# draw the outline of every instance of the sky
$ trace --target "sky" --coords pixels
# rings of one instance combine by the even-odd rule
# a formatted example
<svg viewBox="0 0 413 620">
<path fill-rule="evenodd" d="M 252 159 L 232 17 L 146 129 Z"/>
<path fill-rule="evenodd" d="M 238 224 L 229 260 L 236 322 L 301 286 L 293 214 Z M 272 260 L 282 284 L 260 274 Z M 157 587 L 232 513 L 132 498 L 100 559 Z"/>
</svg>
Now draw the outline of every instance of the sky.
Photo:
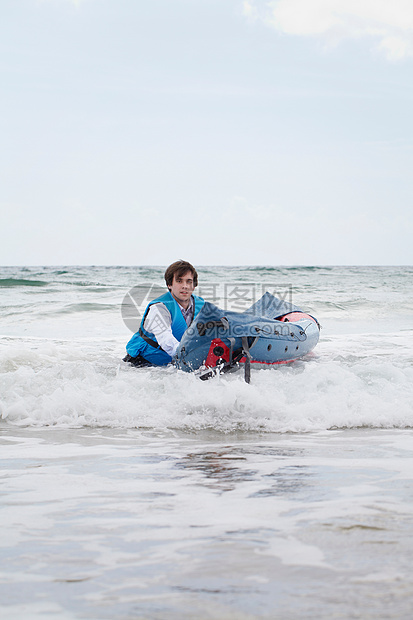
<svg viewBox="0 0 413 620">
<path fill-rule="evenodd" d="M 181 258 L 197 265 L 413 265 L 413 2 L 409 0 L 124 0 L 0 0 L 0 265 L 165 265 Z"/>
</svg>

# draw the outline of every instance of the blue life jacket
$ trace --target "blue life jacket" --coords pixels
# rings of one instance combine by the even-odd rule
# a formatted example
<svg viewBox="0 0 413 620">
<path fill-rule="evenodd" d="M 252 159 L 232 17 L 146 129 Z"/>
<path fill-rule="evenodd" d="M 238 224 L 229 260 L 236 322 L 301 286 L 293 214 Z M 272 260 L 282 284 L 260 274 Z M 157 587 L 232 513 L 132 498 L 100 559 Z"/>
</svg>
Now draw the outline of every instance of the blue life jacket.
<svg viewBox="0 0 413 620">
<path fill-rule="evenodd" d="M 166 307 L 171 315 L 171 327 L 173 336 L 180 341 L 187 327 L 187 325 L 180 308 L 177 302 L 169 291 L 163 295 L 150 302 L 145 310 L 140 326 L 139 331 L 132 336 L 126 347 L 127 352 L 132 358 L 140 355 L 149 362 L 155 365 L 166 365 L 171 362 L 171 356 L 162 349 L 158 343 L 154 334 L 144 328 L 144 323 L 150 307 L 154 304 L 159 303 L 163 303 Z M 196 295 L 192 295 L 194 302 L 194 317 L 198 314 L 204 304 L 204 300 Z"/>
</svg>

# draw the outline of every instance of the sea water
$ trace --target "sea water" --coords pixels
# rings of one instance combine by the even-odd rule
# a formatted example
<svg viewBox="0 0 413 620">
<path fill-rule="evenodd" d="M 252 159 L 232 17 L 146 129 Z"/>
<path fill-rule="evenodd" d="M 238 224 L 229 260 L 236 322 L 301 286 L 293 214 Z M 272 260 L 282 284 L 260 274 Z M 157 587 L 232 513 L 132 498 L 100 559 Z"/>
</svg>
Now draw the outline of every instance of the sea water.
<svg viewBox="0 0 413 620">
<path fill-rule="evenodd" d="M 150 293 L 164 286 L 161 267 L 118 267 L 4 268 L 0 270 L 0 426 L 1 490 L 0 519 L 0 619 L 170 619 L 410 618 L 413 607 L 412 549 L 413 540 L 413 267 L 199 267 L 200 294 L 222 307 L 242 310 L 264 290 L 277 293 L 318 318 L 321 324 L 320 341 L 312 354 L 291 364 L 253 371 L 249 386 L 239 372 L 202 382 L 194 375 L 176 371 L 173 367 L 136 369 L 122 363 L 125 347 Z M 126 300 L 135 301 L 136 317 L 131 317 Z"/>
</svg>

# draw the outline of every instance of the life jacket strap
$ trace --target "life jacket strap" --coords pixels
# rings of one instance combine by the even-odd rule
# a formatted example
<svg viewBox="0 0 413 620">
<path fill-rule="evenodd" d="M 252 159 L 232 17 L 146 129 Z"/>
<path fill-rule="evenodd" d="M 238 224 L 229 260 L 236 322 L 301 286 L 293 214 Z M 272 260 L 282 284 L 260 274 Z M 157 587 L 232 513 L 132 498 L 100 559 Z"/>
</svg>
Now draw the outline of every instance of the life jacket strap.
<svg viewBox="0 0 413 620">
<path fill-rule="evenodd" d="M 146 336 L 141 328 L 139 328 L 139 334 L 144 341 L 151 346 L 156 349 L 162 349 L 161 345 L 157 342 Z"/>
</svg>

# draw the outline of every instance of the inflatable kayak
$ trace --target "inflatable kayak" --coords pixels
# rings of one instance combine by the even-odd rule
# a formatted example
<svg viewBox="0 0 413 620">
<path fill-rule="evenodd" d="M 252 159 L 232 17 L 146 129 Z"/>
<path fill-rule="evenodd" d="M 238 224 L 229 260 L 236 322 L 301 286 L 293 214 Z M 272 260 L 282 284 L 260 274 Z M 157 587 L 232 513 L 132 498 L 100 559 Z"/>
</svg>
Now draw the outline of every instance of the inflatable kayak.
<svg viewBox="0 0 413 620">
<path fill-rule="evenodd" d="M 174 362 L 179 369 L 189 372 L 198 371 L 201 379 L 206 379 L 218 373 L 236 370 L 242 364 L 245 369 L 245 380 L 249 383 L 251 366 L 263 367 L 293 361 L 309 353 L 316 345 L 319 339 L 320 326 L 317 320 L 289 302 L 283 301 L 267 292 L 245 312 L 240 313 L 221 309 L 211 303 L 206 302 L 189 328 L 185 332 L 178 348 Z"/>
</svg>

